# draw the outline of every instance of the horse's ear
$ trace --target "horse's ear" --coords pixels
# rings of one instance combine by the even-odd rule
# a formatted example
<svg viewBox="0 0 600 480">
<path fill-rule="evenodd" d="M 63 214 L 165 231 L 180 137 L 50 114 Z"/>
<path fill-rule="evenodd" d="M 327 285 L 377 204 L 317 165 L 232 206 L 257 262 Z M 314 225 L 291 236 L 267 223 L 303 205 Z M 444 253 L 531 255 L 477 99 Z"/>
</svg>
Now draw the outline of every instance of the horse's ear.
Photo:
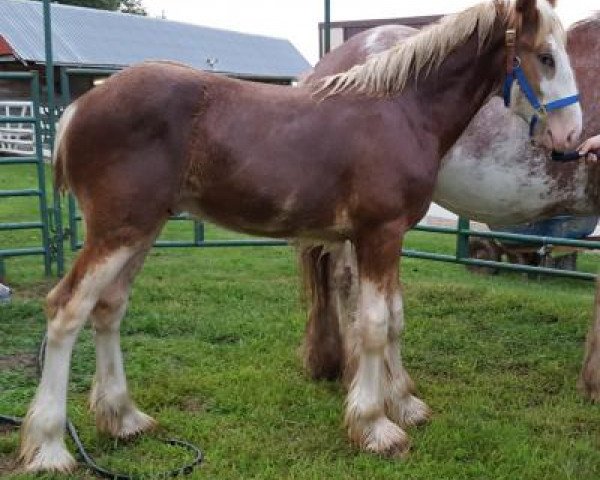
<svg viewBox="0 0 600 480">
<path fill-rule="evenodd" d="M 524 16 L 526 18 L 531 18 L 530 16 L 537 14 L 537 0 L 517 0 L 515 8 L 517 12 Z"/>
<path fill-rule="evenodd" d="M 529 37 L 532 42 L 534 41 L 538 26 L 539 18 L 539 13 L 537 7 L 537 0 L 516 0 L 515 11 L 521 16 L 522 33 L 522 37 Z"/>
<path fill-rule="evenodd" d="M 557 0 L 547 0 L 550 5 L 554 8 L 556 8 L 557 2 Z"/>
</svg>

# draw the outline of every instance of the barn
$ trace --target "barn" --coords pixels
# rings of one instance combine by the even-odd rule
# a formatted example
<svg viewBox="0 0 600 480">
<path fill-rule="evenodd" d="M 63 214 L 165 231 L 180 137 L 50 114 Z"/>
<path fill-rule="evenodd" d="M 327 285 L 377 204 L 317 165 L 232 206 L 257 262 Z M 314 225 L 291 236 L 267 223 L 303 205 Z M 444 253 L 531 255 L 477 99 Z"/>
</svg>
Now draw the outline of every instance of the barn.
<svg viewBox="0 0 600 480">
<path fill-rule="evenodd" d="M 199 69 L 212 71 L 250 80 L 288 84 L 310 67 L 309 63 L 288 40 L 248 34 L 154 18 L 58 4 L 52 4 L 53 55 L 56 67 L 55 78 L 60 80 L 60 70 L 67 68 L 117 69 L 146 60 L 170 60 L 184 63 Z M 1 0 L 0 5 L 0 71 L 38 70 L 43 80 L 45 56 L 42 3 L 26 0 Z M 0 85 L 0 100 L 28 97 L 29 93 L 15 84 Z M 95 79 L 91 77 L 78 77 L 79 84 L 72 85 L 71 93 L 76 94 L 91 88 Z M 58 85 L 54 88 L 60 94 Z"/>
<path fill-rule="evenodd" d="M 249 80 L 290 85 L 295 78 L 310 67 L 309 63 L 288 40 L 188 24 L 161 19 L 58 4 L 52 4 L 52 23 L 55 94 L 62 106 L 87 91 L 106 76 L 106 71 L 116 70 L 147 60 L 167 60 L 181 62 L 197 68 Z M 41 80 L 42 102 L 47 94 L 43 12 L 42 3 L 28 0 L 1 0 L 0 5 L 0 72 L 37 71 Z M 31 110 L 31 88 L 25 81 L 0 80 L 0 116 L 26 116 Z M 31 125 L 21 124 L 0 125 L 0 154 L 30 154 L 34 151 Z M 64 75 L 77 70 L 77 75 Z"/>
</svg>

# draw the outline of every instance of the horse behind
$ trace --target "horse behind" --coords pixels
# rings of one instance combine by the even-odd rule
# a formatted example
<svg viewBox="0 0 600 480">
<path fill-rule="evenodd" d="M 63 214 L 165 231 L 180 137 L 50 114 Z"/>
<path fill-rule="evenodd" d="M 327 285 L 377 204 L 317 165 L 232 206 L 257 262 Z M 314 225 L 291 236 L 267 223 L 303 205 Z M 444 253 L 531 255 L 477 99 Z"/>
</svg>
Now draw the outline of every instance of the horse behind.
<svg viewBox="0 0 600 480">
<path fill-rule="evenodd" d="M 526 124 L 503 106 L 501 98 L 493 97 L 483 106 L 442 161 L 432 199 L 458 215 L 493 226 L 514 225 L 562 215 L 592 216 L 600 214 L 600 195 L 598 190 L 600 165 L 583 162 L 556 162 L 551 160 L 547 150 L 531 143 Z M 353 268 L 352 251 L 347 248 L 323 253 L 319 246 L 312 245 L 299 250 L 312 305 L 307 326 L 305 346 L 305 366 L 312 377 L 333 379 L 342 376 L 345 368 L 343 332 L 339 328 L 340 319 L 345 318 L 355 300 L 350 292 L 357 276 Z M 595 135 L 600 131 L 600 103 L 598 97 L 600 82 L 600 15 L 596 14 L 569 27 L 567 48 L 576 74 L 584 116 L 584 137 Z M 418 33 L 417 29 L 396 25 L 385 25 L 359 33 L 324 57 L 303 81 L 310 82 L 347 69 L 366 60 L 367 56 L 386 50 Z M 597 299 L 595 321 L 589 331 L 585 358 L 578 385 L 583 394 L 595 401 L 600 401 L 600 304 Z"/>
<path fill-rule="evenodd" d="M 292 88 L 245 83 L 170 63 L 146 63 L 123 71 L 76 101 L 66 111 L 57 136 L 55 167 L 57 184 L 75 193 L 86 225 L 86 243 L 69 272 L 47 296 L 48 340 L 43 376 L 22 429 L 21 456 L 28 470 L 68 470 L 74 462 L 63 441 L 70 355 L 78 333 L 89 318 L 94 329 L 97 357 L 95 381 L 90 400 L 98 429 L 117 437 L 128 437 L 152 427 L 155 421 L 138 409 L 128 394 L 119 342 L 119 326 L 126 309 L 131 284 L 156 236 L 171 214 L 185 211 L 240 232 L 337 245 L 350 240 L 356 253 L 359 279 L 357 316 L 348 328 L 352 344 L 352 376 L 346 404 L 345 421 L 350 439 L 364 450 L 387 455 L 400 455 L 408 451 L 409 439 L 402 427 L 423 421 L 430 415 L 426 404 L 412 394 L 411 382 L 400 361 L 398 343 L 403 321 L 398 275 L 400 238 L 427 211 L 441 159 L 488 97 L 499 90 L 506 69 L 506 30 L 517 29 L 518 34 L 507 55 L 519 55 L 534 90 L 542 99 L 557 92 L 576 93 L 572 72 L 564 50 L 564 35 L 559 20 L 546 0 L 495 1 L 481 4 L 448 19 L 342 75 L 331 77 L 319 87 Z M 558 148 L 568 148 L 581 128 L 581 109 L 575 105 L 549 114 L 546 121 Z M 512 91 L 512 109 L 528 119 L 534 112 L 516 88 Z M 552 69 L 539 60 L 555 54 Z"/>
</svg>

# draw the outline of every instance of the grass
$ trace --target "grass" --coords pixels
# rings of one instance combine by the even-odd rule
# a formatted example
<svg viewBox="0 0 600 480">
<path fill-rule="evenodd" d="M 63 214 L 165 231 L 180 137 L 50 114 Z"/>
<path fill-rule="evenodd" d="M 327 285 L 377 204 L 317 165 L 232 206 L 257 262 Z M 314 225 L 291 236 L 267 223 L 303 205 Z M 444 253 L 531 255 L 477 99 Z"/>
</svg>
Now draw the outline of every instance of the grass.
<svg viewBox="0 0 600 480">
<path fill-rule="evenodd" d="M 293 253 L 288 247 L 263 248 L 154 250 L 137 280 L 121 334 L 130 388 L 137 403 L 160 422 L 160 429 L 128 444 L 97 436 L 87 406 L 87 395 L 95 366 L 90 331 L 83 332 L 74 354 L 69 397 L 69 414 L 80 429 L 82 437 L 101 464 L 124 471 L 153 472 L 184 462 L 187 453 L 158 443 L 157 437 L 183 438 L 202 446 L 207 461 L 189 478 L 246 479 L 512 479 L 597 479 L 600 474 L 600 407 L 582 400 L 575 388 L 585 334 L 592 312 L 593 284 L 563 279 L 536 280 L 510 273 L 487 278 L 472 275 L 459 266 L 404 258 L 402 267 L 407 324 L 403 347 L 403 361 L 435 415 L 429 425 L 408 430 L 414 444 L 407 460 L 388 460 L 359 452 L 348 443 L 341 425 L 344 391 L 338 383 L 312 382 L 304 375 L 297 352 L 303 335 L 305 314 L 298 300 L 298 284 Z M 13 303 L 0 306 L 0 412 L 23 416 L 35 390 L 36 378 L 30 357 L 45 326 L 41 300 L 54 280 L 43 278 L 40 258 L 21 258 L 7 261 L 9 282 L 16 292 Z M 19 444 L 17 432 L 0 432 L 0 473 L 11 479 L 92 478 L 83 468 L 68 476 L 28 476 L 9 469 Z M 453 238 L 413 231 L 406 247 L 453 252 Z M 36 240 L 2 232 L 2 242 L 23 244 Z M 581 267 L 592 272 L 598 263 L 594 255 L 582 255 Z M 0 222 L 15 212 L 15 207 L 0 202 Z M 182 236 L 183 225 L 170 227 L 167 237 Z M 211 229 L 212 237 L 227 234 Z"/>
</svg>

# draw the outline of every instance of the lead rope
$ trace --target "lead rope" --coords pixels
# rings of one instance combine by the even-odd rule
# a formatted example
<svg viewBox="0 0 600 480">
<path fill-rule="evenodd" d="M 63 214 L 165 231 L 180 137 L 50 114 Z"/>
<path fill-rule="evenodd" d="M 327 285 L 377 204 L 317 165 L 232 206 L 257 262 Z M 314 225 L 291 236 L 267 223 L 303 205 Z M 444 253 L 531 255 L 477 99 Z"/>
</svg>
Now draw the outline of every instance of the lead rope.
<svg viewBox="0 0 600 480">
<path fill-rule="evenodd" d="M 194 455 L 194 459 L 190 462 L 180 467 L 171 470 L 150 475 L 146 474 L 125 474 L 112 472 L 98 465 L 92 456 L 87 452 L 80 439 L 76 429 L 71 421 L 67 418 L 66 429 L 75 444 L 77 451 L 87 468 L 93 472 L 96 476 L 116 480 L 137 480 L 154 478 L 159 479 L 172 478 L 184 475 L 188 475 L 198 466 L 202 463 L 203 459 L 202 451 L 194 445 L 185 441 L 174 439 L 159 439 L 164 443 L 186 449 Z M 43 369 L 43 364 L 47 341 L 47 337 L 45 334 L 39 346 L 36 364 L 38 377 L 39 378 Z M 6 424 L 16 426 L 21 426 L 23 422 L 22 418 L 0 415 L 0 424 Z"/>
</svg>

